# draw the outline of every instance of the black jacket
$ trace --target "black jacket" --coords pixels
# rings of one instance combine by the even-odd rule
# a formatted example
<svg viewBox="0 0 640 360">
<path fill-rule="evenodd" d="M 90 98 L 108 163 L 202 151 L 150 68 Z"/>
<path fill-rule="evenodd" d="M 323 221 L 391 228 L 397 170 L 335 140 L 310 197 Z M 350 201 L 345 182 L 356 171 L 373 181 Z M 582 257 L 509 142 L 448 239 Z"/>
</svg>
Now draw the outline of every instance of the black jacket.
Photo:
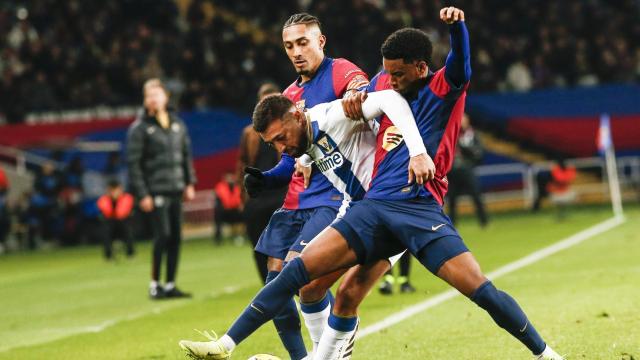
<svg viewBox="0 0 640 360">
<path fill-rule="evenodd" d="M 131 189 L 139 198 L 147 195 L 175 193 L 183 191 L 186 186 L 197 182 L 192 162 L 191 143 L 186 126 L 182 120 L 170 113 L 170 124 L 167 129 L 163 129 L 155 118 L 144 113 L 135 120 L 129 128 L 127 136 L 127 159 Z"/>
</svg>

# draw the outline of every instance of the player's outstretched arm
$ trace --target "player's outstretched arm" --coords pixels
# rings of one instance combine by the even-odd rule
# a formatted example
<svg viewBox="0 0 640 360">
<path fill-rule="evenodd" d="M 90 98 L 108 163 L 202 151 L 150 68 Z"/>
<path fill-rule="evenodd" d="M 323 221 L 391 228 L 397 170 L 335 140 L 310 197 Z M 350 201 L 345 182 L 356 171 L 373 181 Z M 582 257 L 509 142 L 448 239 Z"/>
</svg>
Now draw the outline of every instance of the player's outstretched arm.
<svg viewBox="0 0 640 360">
<path fill-rule="evenodd" d="M 440 19 L 449 25 L 450 35 L 450 41 L 451 49 L 447 57 L 445 64 L 445 73 L 447 78 L 454 86 L 459 87 L 463 86 L 470 80 L 471 74 L 469 37 L 465 22 L 465 15 L 462 10 L 454 7 L 446 7 L 440 10 Z"/>
<path fill-rule="evenodd" d="M 366 119 L 372 119 L 379 116 L 383 113 L 387 115 L 393 124 L 399 129 L 408 148 L 410 157 L 409 172 L 408 183 L 416 182 L 422 184 L 434 178 L 435 174 L 435 165 L 428 155 L 422 138 L 410 108 L 406 101 L 398 92 L 391 90 L 382 91 L 371 93 L 367 99 L 363 104 L 363 112 Z"/>
<path fill-rule="evenodd" d="M 283 153 L 281 159 L 278 164 L 271 169 L 264 172 L 267 187 L 277 187 L 285 185 L 289 183 L 293 174 L 295 170 L 295 159 L 289 155 Z"/>
</svg>

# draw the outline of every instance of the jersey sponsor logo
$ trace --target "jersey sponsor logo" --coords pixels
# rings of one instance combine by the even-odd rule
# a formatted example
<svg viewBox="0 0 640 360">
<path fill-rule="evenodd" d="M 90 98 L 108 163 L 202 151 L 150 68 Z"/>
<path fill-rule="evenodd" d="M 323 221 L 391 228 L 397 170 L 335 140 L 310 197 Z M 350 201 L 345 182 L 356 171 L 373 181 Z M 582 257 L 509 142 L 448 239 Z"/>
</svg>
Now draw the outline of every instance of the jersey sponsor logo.
<svg viewBox="0 0 640 360">
<path fill-rule="evenodd" d="M 403 137 L 398 128 L 394 126 L 391 126 L 386 129 L 383 137 L 382 148 L 388 152 L 396 148 L 403 141 Z"/>
<path fill-rule="evenodd" d="M 309 244 L 310 243 L 303 240 L 301 240 L 300 243 L 301 246 L 305 246 Z"/>
<path fill-rule="evenodd" d="M 173 123 L 171 127 L 172 131 L 177 133 L 178 132 L 180 131 L 180 125 L 176 123 Z"/>
<path fill-rule="evenodd" d="M 148 135 L 152 135 L 156 130 L 156 127 L 155 126 L 151 126 L 147 128 L 146 131 Z"/>
<path fill-rule="evenodd" d="M 316 165 L 321 172 L 326 172 L 335 169 L 339 167 L 344 163 L 344 159 L 341 153 L 335 152 L 323 158 L 315 161 Z"/>
<path fill-rule="evenodd" d="M 303 111 L 305 108 L 305 99 L 298 100 L 295 104 L 296 109 Z"/>
<path fill-rule="evenodd" d="M 325 153 L 330 153 L 334 150 L 334 146 L 331 143 L 326 136 L 322 136 L 317 142 L 318 146 L 322 148 Z"/>
<path fill-rule="evenodd" d="M 431 229 L 432 231 L 436 231 L 442 227 L 446 225 L 447 224 L 441 223 L 443 224 L 440 224 L 436 226 L 432 225 Z"/>
</svg>

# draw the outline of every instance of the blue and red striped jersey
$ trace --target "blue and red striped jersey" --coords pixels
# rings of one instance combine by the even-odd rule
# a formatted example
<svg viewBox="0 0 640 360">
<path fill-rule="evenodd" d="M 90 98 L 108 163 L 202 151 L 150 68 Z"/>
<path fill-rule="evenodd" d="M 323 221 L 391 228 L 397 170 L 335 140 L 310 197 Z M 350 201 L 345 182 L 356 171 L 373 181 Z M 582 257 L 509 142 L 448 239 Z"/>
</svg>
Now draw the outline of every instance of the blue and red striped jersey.
<svg viewBox="0 0 640 360">
<path fill-rule="evenodd" d="M 300 77 L 286 89 L 283 94 L 293 101 L 298 107 L 309 108 L 321 103 L 331 102 L 342 97 L 347 89 L 358 88 L 368 83 L 366 74 L 359 68 L 348 60 L 325 57 L 312 80 L 300 84 Z M 284 209 L 304 209 L 322 206 L 340 207 L 344 197 L 314 165 L 314 167 L 308 188 L 304 189 L 304 181 L 302 176 L 293 175 L 289 184 L 288 192 L 283 205 Z"/>
<path fill-rule="evenodd" d="M 445 67 L 434 73 L 430 73 L 425 86 L 421 88 L 416 98 L 408 101 L 414 116 L 428 153 L 432 158 L 436 167 L 436 178 L 423 186 L 415 183 L 407 184 L 408 175 L 409 153 L 407 148 L 401 140 L 401 133 L 384 114 L 379 120 L 379 128 L 377 132 L 377 143 L 372 182 L 366 197 L 375 199 L 396 200 L 433 196 L 441 205 L 447 191 L 448 183 L 446 176 L 453 163 L 456 142 L 464 109 L 467 84 L 459 88 L 452 87 L 445 78 Z M 391 88 L 389 81 L 389 74 L 384 71 L 375 76 L 369 87 L 368 91 L 377 91 Z"/>
</svg>

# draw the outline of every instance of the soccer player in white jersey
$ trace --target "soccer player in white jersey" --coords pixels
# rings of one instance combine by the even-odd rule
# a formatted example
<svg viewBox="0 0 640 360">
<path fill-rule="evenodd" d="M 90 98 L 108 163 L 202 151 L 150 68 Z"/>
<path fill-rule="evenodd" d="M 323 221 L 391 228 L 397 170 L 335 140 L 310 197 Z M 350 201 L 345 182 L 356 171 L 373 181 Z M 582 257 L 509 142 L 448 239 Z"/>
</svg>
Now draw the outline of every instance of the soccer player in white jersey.
<svg viewBox="0 0 640 360">
<path fill-rule="evenodd" d="M 277 150 L 295 157 L 306 155 L 316 162 L 317 166 L 336 188 L 343 192 L 347 201 L 356 201 L 361 199 L 368 188 L 372 176 L 376 142 L 375 135 L 370 128 L 371 120 L 384 114 L 391 120 L 404 136 L 412 160 L 409 166 L 409 172 L 419 183 L 424 183 L 434 176 L 435 167 L 425 148 L 417 130 L 416 124 L 408 104 L 399 94 L 393 91 L 381 91 L 371 94 L 361 107 L 366 121 L 354 121 L 348 119 L 339 100 L 319 105 L 307 110 L 302 110 L 296 107 L 293 102 L 284 96 L 274 95 L 263 99 L 256 107 L 254 114 L 254 127 L 260 134 L 265 142 L 274 146 Z M 229 357 L 235 345 L 246 338 L 252 330 L 252 326 L 246 327 L 243 321 L 237 321 L 226 335 L 218 341 L 203 342 L 181 341 L 180 345 L 191 357 L 209 359 L 224 359 Z M 354 277 L 366 277 L 369 267 L 363 266 L 356 269 Z M 248 314 L 248 322 L 261 321 Z M 401 252 L 403 248 L 398 248 L 396 252 Z M 316 354 L 318 358 L 322 358 L 322 354 Z M 343 354 L 347 359 L 350 354 Z"/>
</svg>

